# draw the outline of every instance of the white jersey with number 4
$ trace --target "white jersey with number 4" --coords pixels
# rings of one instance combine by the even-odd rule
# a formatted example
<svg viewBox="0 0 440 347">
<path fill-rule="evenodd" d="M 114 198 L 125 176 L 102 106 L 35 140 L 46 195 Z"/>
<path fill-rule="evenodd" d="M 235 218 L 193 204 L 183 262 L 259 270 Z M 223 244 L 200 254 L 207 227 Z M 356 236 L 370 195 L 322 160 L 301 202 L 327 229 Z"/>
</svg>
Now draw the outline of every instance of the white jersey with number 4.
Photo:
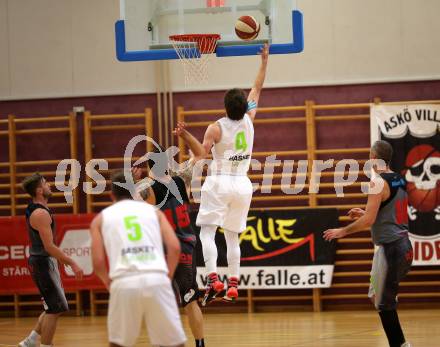
<svg viewBox="0 0 440 347">
<path fill-rule="evenodd" d="M 109 275 L 112 280 L 120 277 L 151 272 L 168 273 L 168 270 L 165 259 L 159 219 L 156 211 L 154 207 L 146 203 L 127 199 L 118 202 L 106 208 L 102 212 L 102 234 L 109 263 Z"/>
<path fill-rule="evenodd" d="M 237 121 L 224 117 L 218 120 L 217 123 L 221 129 L 221 138 L 219 142 L 215 143 L 212 149 L 213 160 L 211 168 L 211 173 L 215 175 L 223 175 L 246 176 L 250 166 L 254 137 L 254 129 L 252 121 L 246 113 L 243 118 Z"/>
<path fill-rule="evenodd" d="M 221 140 L 212 147 L 213 161 L 210 168 L 211 174 L 206 179 L 201 190 L 201 198 L 199 211 L 196 222 L 197 226 L 210 225 L 220 226 L 229 231 L 240 233 L 246 229 L 247 216 L 252 198 L 253 186 L 247 175 L 250 166 L 254 137 L 254 129 L 252 121 L 247 113 L 241 120 L 235 121 L 225 117 L 217 121 L 221 131 Z"/>
</svg>

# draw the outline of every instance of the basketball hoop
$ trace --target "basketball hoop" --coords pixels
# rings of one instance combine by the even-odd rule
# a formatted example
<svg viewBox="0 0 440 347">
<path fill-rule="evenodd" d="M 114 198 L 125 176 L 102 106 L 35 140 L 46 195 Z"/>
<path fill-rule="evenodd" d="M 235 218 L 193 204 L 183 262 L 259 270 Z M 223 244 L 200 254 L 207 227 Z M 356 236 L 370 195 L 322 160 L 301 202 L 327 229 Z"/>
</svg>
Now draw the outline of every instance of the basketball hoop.
<svg viewBox="0 0 440 347">
<path fill-rule="evenodd" d="M 210 62 L 217 45 L 218 40 L 221 38 L 219 34 L 186 34 L 182 35 L 173 35 L 169 37 L 170 40 L 183 65 L 186 85 L 190 85 L 206 83 L 208 79 Z"/>
</svg>

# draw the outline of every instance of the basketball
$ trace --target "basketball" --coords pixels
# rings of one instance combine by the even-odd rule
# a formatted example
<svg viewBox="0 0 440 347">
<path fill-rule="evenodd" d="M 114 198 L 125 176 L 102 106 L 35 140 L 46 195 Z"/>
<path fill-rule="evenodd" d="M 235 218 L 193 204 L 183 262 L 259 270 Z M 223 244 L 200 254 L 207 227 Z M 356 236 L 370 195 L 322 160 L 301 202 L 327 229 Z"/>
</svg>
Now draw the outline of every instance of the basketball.
<svg viewBox="0 0 440 347">
<path fill-rule="evenodd" d="M 260 29 L 260 25 L 253 16 L 252 16 L 244 15 L 246 16 L 241 16 L 237 21 L 235 25 L 235 31 L 237 35 L 240 39 L 248 41 L 253 40 L 258 36 Z"/>
</svg>

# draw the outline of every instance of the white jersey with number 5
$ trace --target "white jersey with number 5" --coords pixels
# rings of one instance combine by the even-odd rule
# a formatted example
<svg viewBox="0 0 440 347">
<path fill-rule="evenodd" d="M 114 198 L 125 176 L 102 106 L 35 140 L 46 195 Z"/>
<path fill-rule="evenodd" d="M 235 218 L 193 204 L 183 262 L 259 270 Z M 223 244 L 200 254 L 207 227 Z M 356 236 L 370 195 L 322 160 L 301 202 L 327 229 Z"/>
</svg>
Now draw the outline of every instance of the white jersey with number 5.
<svg viewBox="0 0 440 347">
<path fill-rule="evenodd" d="M 221 129 L 221 138 L 219 142 L 214 144 L 212 150 L 213 160 L 211 169 L 211 173 L 215 175 L 223 175 L 246 176 L 250 166 L 254 137 L 254 129 L 252 121 L 246 113 L 241 120 L 236 121 L 232 120 L 227 117 L 224 117 L 217 121 L 217 123 Z"/>
<path fill-rule="evenodd" d="M 109 275 L 112 280 L 120 277 L 151 272 L 169 273 L 166 263 L 163 248 L 163 244 L 159 220 L 157 213 L 154 207 L 146 203 L 127 199 L 118 202 L 106 208 L 102 212 L 102 234 L 109 263 Z"/>
</svg>

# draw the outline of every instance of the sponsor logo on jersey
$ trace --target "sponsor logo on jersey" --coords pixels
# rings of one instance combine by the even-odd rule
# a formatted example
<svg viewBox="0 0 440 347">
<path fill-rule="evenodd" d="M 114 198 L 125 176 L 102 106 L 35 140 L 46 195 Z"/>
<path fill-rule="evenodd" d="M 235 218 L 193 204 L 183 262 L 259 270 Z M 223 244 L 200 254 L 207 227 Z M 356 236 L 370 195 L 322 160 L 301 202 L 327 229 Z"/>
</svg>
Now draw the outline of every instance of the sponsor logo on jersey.
<svg viewBox="0 0 440 347">
<path fill-rule="evenodd" d="M 149 253 L 153 253 L 154 251 L 154 247 L 152 246 L 143 246 L 139 247 L 131 247 L 122 249 L 122 256 L 127 255 L 125 254 L 130 254 Z"/>
<path fill-rule="evenodd" d="M 251 157 L 250 156 L 249 154 L 245 155 L 236 155 L 229 157 L 229 161 L 240 161 L 247 160 Z"/>
</svg>

